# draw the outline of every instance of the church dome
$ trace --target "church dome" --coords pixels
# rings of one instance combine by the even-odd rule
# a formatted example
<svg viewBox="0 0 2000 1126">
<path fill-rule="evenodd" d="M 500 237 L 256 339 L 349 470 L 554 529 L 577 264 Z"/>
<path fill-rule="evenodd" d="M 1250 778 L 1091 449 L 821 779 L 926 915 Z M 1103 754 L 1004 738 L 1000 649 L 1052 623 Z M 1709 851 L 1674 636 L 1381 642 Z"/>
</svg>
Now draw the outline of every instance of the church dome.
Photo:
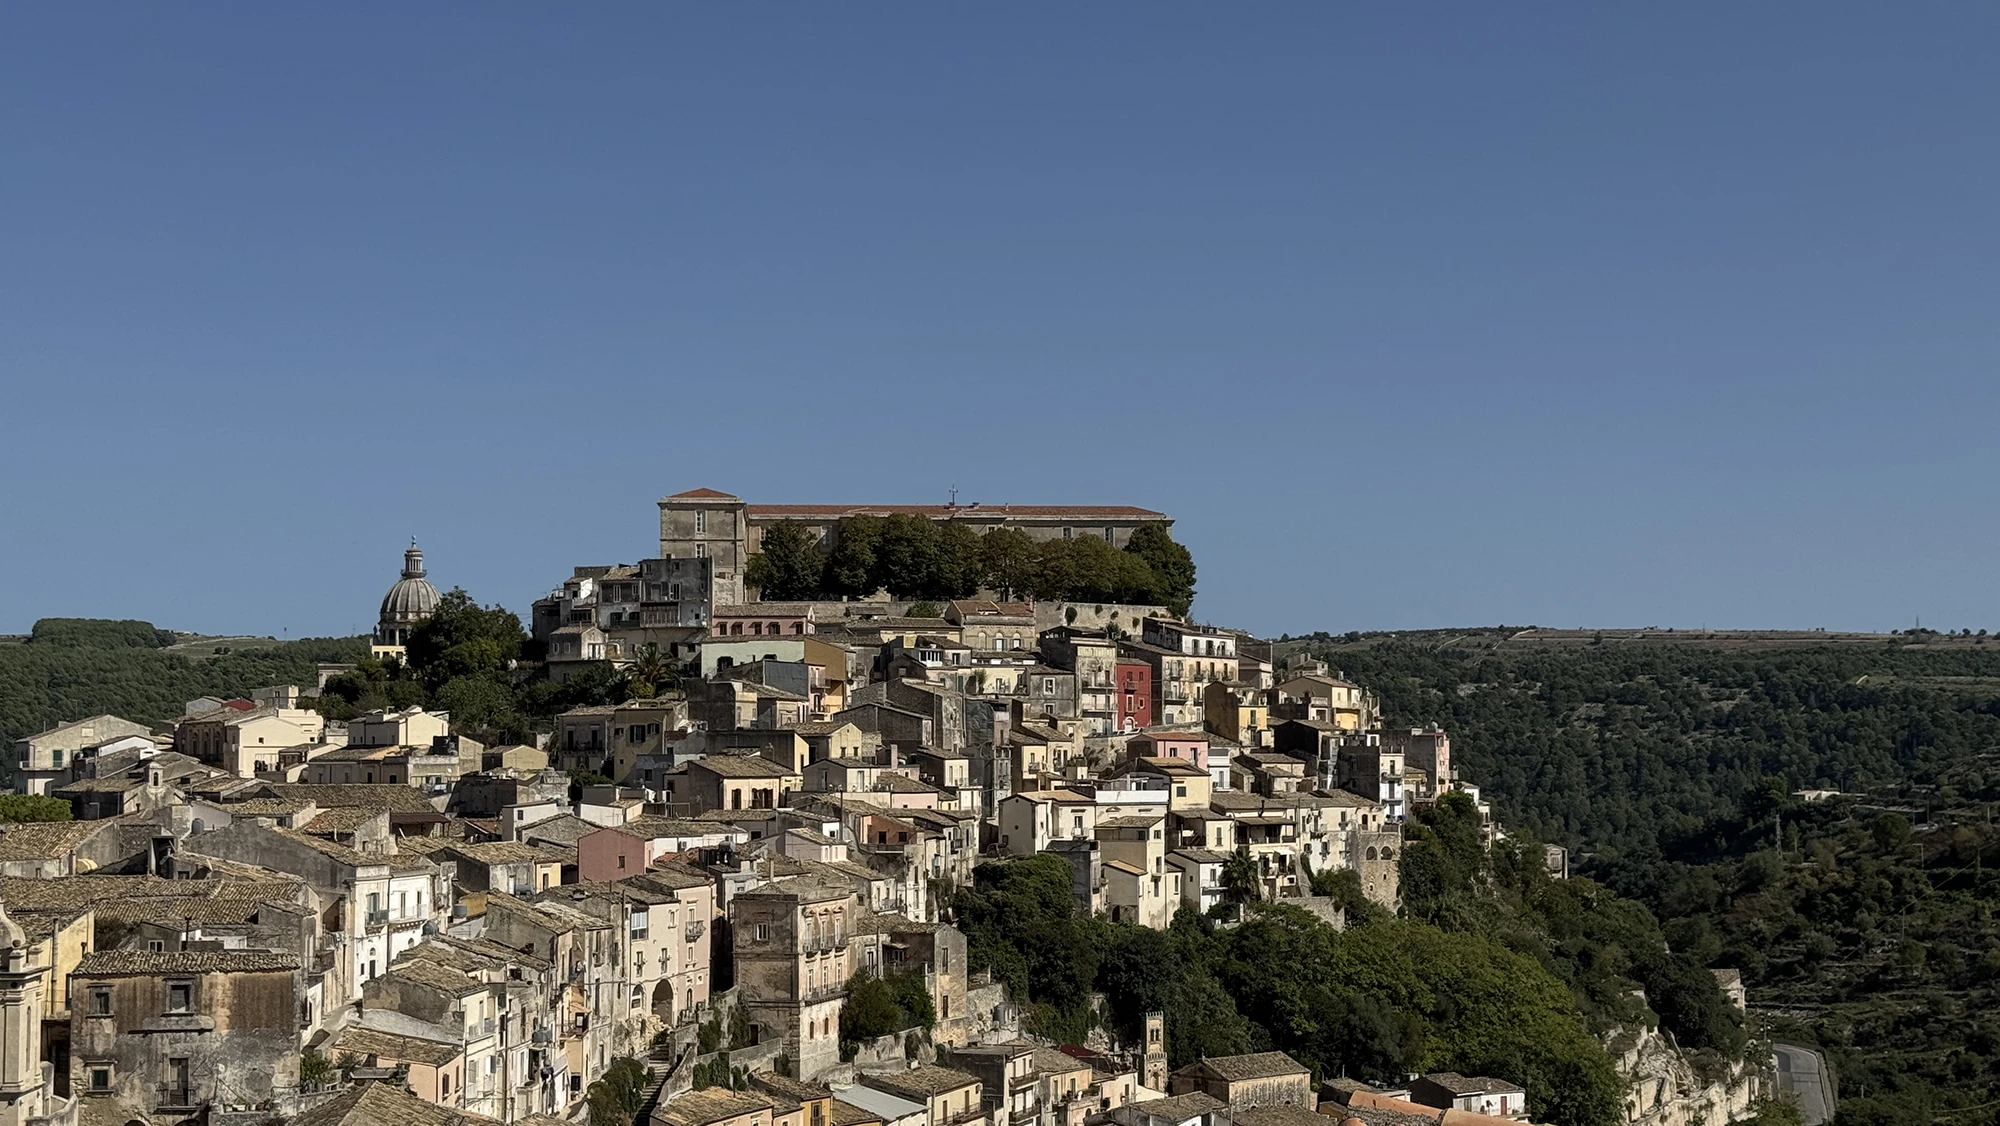
<svg viewBox="0 0 2000 1126">
<path fill-rule="evenodd" d="M 382 624 L 411 623 L 427 617 L 436 611 L 440 602 L 439 592 L 425 577 L 422 552 L 413 541 L 405 556 L 405 563 L 401 578 L 389 589 L 381 604 L 380 615 Z"/>
</svg>

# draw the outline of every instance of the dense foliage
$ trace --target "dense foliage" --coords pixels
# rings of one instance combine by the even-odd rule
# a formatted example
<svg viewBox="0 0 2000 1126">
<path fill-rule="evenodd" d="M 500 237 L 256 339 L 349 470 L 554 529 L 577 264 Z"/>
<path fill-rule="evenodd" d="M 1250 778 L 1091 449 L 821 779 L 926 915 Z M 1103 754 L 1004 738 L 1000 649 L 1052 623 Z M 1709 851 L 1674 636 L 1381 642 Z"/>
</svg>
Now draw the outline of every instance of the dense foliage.
<svg viewBox="0 0 2000 1126">
<path fill-rule="evenodd" d="M 839 1027 L 843 1059 L 851 1059 L 862 1043 L 891 1033 L 920 1028 L 927 1031 L 935 1025 L 935 1013 L 930 993 L 920 972 L 897 973 L 879 977 L 871 970 L 863 968 L 851 978 L 841 1012 Z"/>
<path fill-rule="evenodd" d="M 1527 1085 L 1536 1120 L 1567 1126 L 1621 1122 L 1621 1084 L 1573 993 L 1556 969 L 1582 962 L 1492 899 L 1485 910 L 1516 925 L 1448 928 L 1361 910 L 1343 932 L 1289 905 L 1253 905 L 1243 925 L 1220 929 L 1184 909 L 1166 933 L 1083 916 L 1072 903 L 1070 866 L 1058 856 L 1036 856 L 981 866 L 975 886 L 961 891 L 954 904 L 973 968 L 989 970 L 1025 1003 L 1032 1029 L 1065 1040 L 1080 1039 L 1098 1017 L 1088 1007 L 1092 990 L 1104 993 L 1112 1027 L 1130 1037 L 1147 1011 L 1164 1012 L 1169 1063 L 1175 1067 L 1206 1055 L 1273 1049 L 1285 1050 L 1324 1078 L 1339 1075 L 1390 1082 L 1416 1069 L 1510 1075 Z M 1595 905 L 1575 907 L 1573 914 L 1592 916 Z M 1631 942 L 1659 941 L 1656 930 Z"/>
<path fill-rule="evenodd" d="M 644 1064 L 633 1057 L 621 1057 L 612 1061 L 601 1076 L 586 1089 L 584 1100 L 589 1110 L 589 1123 L 593 1126 L 630 1126 L 644 1103 L 651 1086 L 651 1077 Z"/>
<path fill-rule="evenodd" d="M 27 643 L 0 644 L 0 742 L 8 742 L 71 720 L 107 713 L 149 725 L 164 724 L 181 715 L 187 701 L 203 696 L 241 697 L 258 687 L 283 684 L 309 686 L 317 683 L 316 664 L 351 662 L 366 654 L 367 644 L 363 638 L 309 639 L 253 647 L 237 644 L 226 654 L 193 656 L 159 648 L 159 637 L 175 638 L 142 622 L 91 622 L 74 619 L 49 619 L 37 623 Z"/>
<path fill-rule="evenodd" d="M 1993 1122 L 2000 1103 L 2000 876 L 2000 838 L 1990 824 L 2000 801 L 2000 645 L 1966 637 L 1946 646 L 1923 634 L 1884 643 L 1753 650 L 1665 643 L 1513 648 L 1500 630 L 1430 637 L 1311 637 L 1307 647 L 1381 693 L 1388 723 L 1442 722 L 1464 777 L 1479 780 L 1502 822 L 1580 848 L 1584 869 L 1650 909 L 1674 954 L 1630 967 L 1662 1020 L 1685 1045 L 1724 1048 L 1735 1036 L 1696 972 L 1711 966 L 1740 969 L 1758 1019 L 1772 1037 L 1822 1048 L 1840 1081 L 1839 1123 Z M 1413 910 L 1451 923 L 1461 908 L 1426 889 L 1455 864 L 1444 849 L 1414 842 L 1405 848 L 1405 893 Z M 1847 796 L 1809 803 L 1791 795 L 1800 790 L 1842 790 Z M 1597 894 L 1588 880 L 1555 883 L 1561 895 Z M 1776 1122 L 1791 1112 L 1774 1104 L 1758 1115 Z"/>
<path fill-rule="evenodd" d="M 1503 632 L 1457 634 L 1438 643 L 1392 637 L 1307 638 L 1306 647 L 1380 695 L 1387 724 L 1440 723 L 1451 733 L 1454 759 L 1464 777 L 1478 782 L 1504 824 L 1604 855 L 1654 852 L 1711 829 L 1715 818 L 1739 815 L 1774 776 L 1784 788 L 1898 791 L 1908 783 L 1929 784 L 1941 771 L 2000 744 L 2000 645 L 1943 649 L 1860 645 L 1766 651 L 1649 645 L 1511 649 L 1497 644 Z"/>
<path fill-rule="evenodd" d="M 495 740 L 526 741 L 534 731 L 547 730 L 553 716 L 571 707 L 619 702 L 633 696 L 650 696 L 675 675 L 655 649 L 631 670 L 619 673 L 608 665 L 581 671 L 558 683 L 528 675 L 517 666 L 529 643 L 519 617 L 499 606 L 482 606 L 456 587 L 442 596 L 437 611 L 412 631 L 403 660 L 362 657 L 352 672 L 330 679 L 321 698 L 307 702 L 331 719 L 347 719 L 377 708 L 423 706 L 451 713 L 455 729 Z"/>
<path fill-rule="evenodd" d="M 1671 858 L 1627 859 L 1610 868 L 1611 883 L 1653 904 L 1678 949 L 1740 969 L 1769 1031 L 1780 1040 L 1820 1047 L 1840 1078 L 1842 1123 L 1915 1125 L 1960 1108 L 2000 1101 L 2000 871 L 2000 835 L 1987 819 L 2000 790 L 1959 791 L 1964 808 L 1915 833 L 1904 815 L 1851 799 L 1774 805 L 1770 817 L 1717 823 L 1722 848 L 1677 851 Z M 1992 1121 L 1990 1105 L 1984 1116 L 1964 1116 L 1955 1121 Z"/>
<path fill-rule="evenodd" d="M 917 515 L 895 514 L 883 517 L 857 516 L 840 520 L 830 553 L 823 553 L 803 528 L 783 521 L 765 530 L 759 553 L 747 564 L 746 579 L 767 600 L 861 597 L 882 590 L 902 599 L 947 599 L 968 597 L 983 587 L 1011 597 L 1159 605 L 1185 615 L 1193 600 L 1196 574 L 1191 554 L 1158 525 L 1142 526 L 1122 551 L 1095 536 L 1037 542 L 1018 530 L 1000 529 L 982 535 L 955 521 L 938 522 Z"/>
<path fill-rule="evenodd" d="M 73 813 L 71 804 L 66 800 L 40 796 L 13 794 L 0 795 L 0 823 L 50 822 L 71 820 Z"/>
<path fill-rule="evenodd" d="M 45 618 L 37 621 L 31 628 L 30 642 L 39 645 L 58 645 L 85 648 L 164 648 L 174 644 L 180 639 L 171 631 L 159 629 L 146 621 L 61 618 Z"/>
</svg>

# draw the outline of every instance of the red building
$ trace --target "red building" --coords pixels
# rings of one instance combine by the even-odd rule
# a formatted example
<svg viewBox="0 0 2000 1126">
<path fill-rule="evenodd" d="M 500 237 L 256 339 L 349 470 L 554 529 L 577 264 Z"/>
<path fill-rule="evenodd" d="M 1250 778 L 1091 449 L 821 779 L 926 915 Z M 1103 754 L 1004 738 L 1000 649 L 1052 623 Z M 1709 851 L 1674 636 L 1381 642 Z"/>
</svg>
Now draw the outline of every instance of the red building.
<svg viewBox="0 0 2000 1126">
<path fill-rule="evenodd" d="M 1149 664 L 1139 660 L 1120 658 L 1116 664 L 1116 715 L 1119 729 L 1128 731 L 1146 727 L 1154 722 L 1151 705 L 1152 699 L 1152 670 Z"/>
</svg>

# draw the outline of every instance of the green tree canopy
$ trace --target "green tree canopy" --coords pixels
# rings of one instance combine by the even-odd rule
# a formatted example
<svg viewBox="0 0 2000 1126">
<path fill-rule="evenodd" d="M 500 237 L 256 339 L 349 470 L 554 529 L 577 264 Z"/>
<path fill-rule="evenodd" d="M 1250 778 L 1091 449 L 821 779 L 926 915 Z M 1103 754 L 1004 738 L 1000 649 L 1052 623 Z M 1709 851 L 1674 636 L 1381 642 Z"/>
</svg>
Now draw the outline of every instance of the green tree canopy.
<svg viewBox="0 0 2000 1126">
<path fill-rule="evenodd" d="M 72 819 L 72 808 L 69 802 L 61 799 L 34 795 L 5 794 L 0 796 L 0 823 L 19 823 L 68 821 Z"/>
<path fill-rule="evenodd" d="M 481 607 L 461 588 L 454 588 L 442 596 L 437 610 L 412 630 L 406 646 L 407 660 L 418 677 L 434 691 L 454 678 L 504 672 L 520 656 L 527 636 L 517 615 L 499 606 Z"/>
<path fill-rule="evenodd" d="M 1144 561 L 1153 578 L 1151 601 L 1164 606 L 1177 615 L 1185 616 L 1190 610 L 1195 594 L 1196 568 L 1191 553 L 1182 545 L 1174 541 L 1166 529 L 1158 524 L 1145 524 L 1134 531 L 1124 550 Z"/>
<path fill-rule="evenodd" d="M 761 597 L 767 600 L 788 601 L 812 600 L 821 597 L 827 562 L 818 545 L 798 522 L 783 520 L 766 526 L 763 532 L 759 553 L 751 557 L 745 569 L 745 582 L 758 589 Z"/>
</svg>

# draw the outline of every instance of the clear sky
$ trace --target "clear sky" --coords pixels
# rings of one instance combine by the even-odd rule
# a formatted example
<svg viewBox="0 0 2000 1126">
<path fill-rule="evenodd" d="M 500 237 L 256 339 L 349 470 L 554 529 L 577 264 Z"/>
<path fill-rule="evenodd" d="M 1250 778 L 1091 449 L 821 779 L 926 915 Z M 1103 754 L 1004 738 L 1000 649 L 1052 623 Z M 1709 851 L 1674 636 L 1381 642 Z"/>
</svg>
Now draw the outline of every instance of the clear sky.
<svg viewBox="0 0 2000 1126">
<path fill-rule="evenodd" d="M 336 4 L 11 5 L 0 28 L 0 631 L 49 615 L 129 616 L 206 632 L 324 634 L 366 630 L 413 534 L 439 582 L 522 611 L 577 564 L 633 561 L 656 551 L 656 498 L 697 485 L 777 501 L 996 502 L 1138 503 L 1171 512 L 1201 566 L 1197 617 L 1269 633 L 1482 624 L 1997 628 L 2000 270 L 2000 6 L 1813 3 L 1784 4 Z"/>
</svg>

